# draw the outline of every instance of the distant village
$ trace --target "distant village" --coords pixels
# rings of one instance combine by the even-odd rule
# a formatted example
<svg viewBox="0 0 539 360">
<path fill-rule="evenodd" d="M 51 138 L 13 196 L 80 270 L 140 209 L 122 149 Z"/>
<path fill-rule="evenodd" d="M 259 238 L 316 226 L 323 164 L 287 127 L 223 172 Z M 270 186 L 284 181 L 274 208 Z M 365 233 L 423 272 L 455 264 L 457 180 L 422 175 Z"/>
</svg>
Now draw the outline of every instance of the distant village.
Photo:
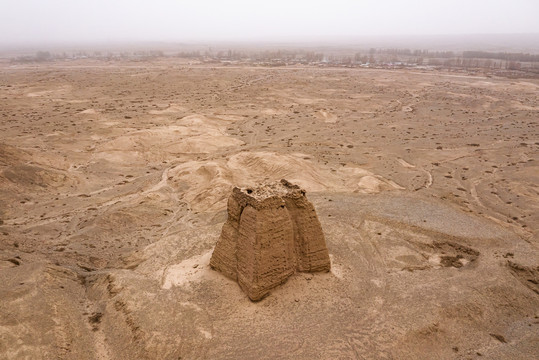
<svg viewBox="0 0 539 360">
<path fill-rule="evenodd" d="M 523 77 L 539 77 L 539 54 L 474 51 L 465 51 L 461 52 L 400 49 L 390 49 L 372 48 L 351 53 L 346 51 L 322 52 L 303 50 L 269 50 L 259 51 L 213 50 L 211 47 L 205 50 L 166 52 L 157 50 L 145 51 L 104 52 L 98 51 L 91 52 L 85 51 L 54 53 L 46 51 L 39 51 L 32 55 L 19 56 L 9 59 L 13 63 L 35 63 L 57 61 L 70 61 L 84 59 L 93 59 L 105 61 L 145 61 L 163 58 L 177 58 L 188 59 L 191 64 L 218 64 L 222 66 L 241 65 L 272 67 L 300 66 L 359 68 L 376 68 L 389 69 L 410 68 L 424 70 L 439 70 L 477 72 L 499 75 Z"/>
</svg>

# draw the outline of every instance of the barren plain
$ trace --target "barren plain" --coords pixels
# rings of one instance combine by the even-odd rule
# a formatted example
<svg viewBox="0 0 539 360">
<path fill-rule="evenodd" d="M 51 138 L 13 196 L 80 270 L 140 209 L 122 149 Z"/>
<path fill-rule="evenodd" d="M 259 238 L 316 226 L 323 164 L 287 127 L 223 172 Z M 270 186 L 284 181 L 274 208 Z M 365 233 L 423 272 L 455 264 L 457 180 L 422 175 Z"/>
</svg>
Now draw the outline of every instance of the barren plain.
<svg viewBox="0 0 539 360">
<path fill-rule="evenodd" d="M 148 62 L 104 62 L 85 60 L 35 65 L 0 64 L 0 359 L 533 359 L 539 352 L 538 154 L 539 142 L 539 80 L 522 80 L 428 71 L 289 67 L 277 68 L 194 65 L 170 59 Z M 236 283 L 208 267 L 210 257 L 226 218 L 226 201 L 233 187 L 284 179 L 302 186 L 316 209 L 325 234 L 332 265 L 331 273 L 296 274 L 260 302 L 251 302 Z"/>
</svg>

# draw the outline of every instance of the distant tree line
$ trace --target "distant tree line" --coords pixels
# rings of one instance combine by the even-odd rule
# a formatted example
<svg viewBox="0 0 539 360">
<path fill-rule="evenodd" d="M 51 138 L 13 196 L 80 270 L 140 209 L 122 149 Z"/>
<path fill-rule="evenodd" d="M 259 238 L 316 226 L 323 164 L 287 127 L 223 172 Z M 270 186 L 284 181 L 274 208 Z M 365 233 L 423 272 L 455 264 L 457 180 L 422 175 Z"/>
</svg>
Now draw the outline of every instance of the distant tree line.
<svg viewBox="0 0 539 360">
<path fill-rule="evenodd" d="M 33 55 L 28 55 L 20 56 L 11 59 L 11 62 L 20 63 L 28 63 L 45 62 L 59 60 L 90 59 L 111 60 L 118 59 L 127 60 L 125 59 L 136 60 L 152 58 L 157 58 L 165 56 L 164 52 L 159 50 L 153 50 L 149 51 L 144 51 L 124 52 L 114 53 L 110 52 L 104 53 L 100 51 L 89 52 L 83 51 L 76 51 L 69 54 L 65 52 L 59 53 L 51 53 L 48 51 L 38 51 Z"/>
<path fill-rule="evenodd" d="M 415 50 L 398 48 L 380 49 L 376 49 L 372 48 L 369 50 L 369 54 L 385 54 L 390 55 L 409 56 L 431 58 L 451 58 L 456 56 L 453 51 L 437 51 L 421 50 L 417 49 Z"/>
<path fill-rule="evenodd" d="M 492 52 L 476 51 L 464 51 L 462 55 L 463 58 L 472 58 L 491 59 L 495 59 L 509 61 L 534 62 L 539 62 L 539 55 L 537 55 L 526 53 L 514 53 L 500 52 L 496 53 Z"/>
<path fill-rule="evenodd" d="M 177 57 L 184 58 L 200 58 L 201 56 L 201 55 L 200 51 L 195 51 L 187 52 L 184 51 L 177 53 Z"/>
<path fill-rule="evenodd" d="M 428 58 L 455 58 L 461 56 L 464 58 L 492 59 L 510 61 L 533 62 L 539 62 L 539 54 L 520 53 L 500 52 L 472 51 L 463 51 L 461 55 L 452 51 L 410 50 L 412 49 L 394 48 L 380 49 L 372 48 L 367 51 L 357 53 L 356 56 L 367 55 L 383 55 L 408 56 Z"/>
</svg>

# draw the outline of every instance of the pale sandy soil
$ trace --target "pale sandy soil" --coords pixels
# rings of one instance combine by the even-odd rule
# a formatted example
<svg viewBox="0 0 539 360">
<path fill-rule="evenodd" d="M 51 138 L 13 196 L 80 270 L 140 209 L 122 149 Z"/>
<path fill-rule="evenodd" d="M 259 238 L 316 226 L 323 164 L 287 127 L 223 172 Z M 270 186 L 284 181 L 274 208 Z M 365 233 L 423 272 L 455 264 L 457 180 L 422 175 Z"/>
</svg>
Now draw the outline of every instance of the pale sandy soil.
<svg viewBox="0 0 539 360">
<path fill-rule="evenodd" d="M 123 63 L 76 62 L 37 66 L 0 66 L 0 359 L 445 359 L 531 359 L 539 353 L 538 155 L 539 139 L 539 81 L 457 76 L 434 72 L 427 73 L 360 69 L 275 68 L 235 68 L 187 65 L 170 61 Z M 330 274 L 297 274 L 261 302 L 251 303 L 235 282 L 208 268 L 209 259 L 226 217 L 226 200 L 233 186 L 285 178 L 302 186 L 317 209 L 333 264 Z"/>
</svg>

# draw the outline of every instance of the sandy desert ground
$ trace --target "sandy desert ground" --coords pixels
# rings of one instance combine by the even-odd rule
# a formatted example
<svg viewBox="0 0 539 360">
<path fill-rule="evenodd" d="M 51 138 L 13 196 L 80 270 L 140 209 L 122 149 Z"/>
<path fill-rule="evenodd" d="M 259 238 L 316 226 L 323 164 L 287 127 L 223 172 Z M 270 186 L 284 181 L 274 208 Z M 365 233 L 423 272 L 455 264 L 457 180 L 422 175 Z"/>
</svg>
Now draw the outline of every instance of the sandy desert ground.
<svg viewBox="0 0 539 360">
<path fill-rule="evenodd" d="M 356 69 L 223 67 L 182 63 L 172 59 L 150 62 L 122 62 L 74 61 L 38 65 L 0 64 L 0 359 L 531 359 L 539 353 L 539 263 L 538 240 L 539 210 L 539 81 L 461 75 L 432 71 Z M 283 178 L 303 186 L 315 207 L 324 230 L 332 264 L 330 273 L 296 274 L 260 302 L 251 302 L 236 283 L 209 268 L 209 259 L 226 218 L 226 200 L 234 185 L 244 186 Z"/>
</svg>

